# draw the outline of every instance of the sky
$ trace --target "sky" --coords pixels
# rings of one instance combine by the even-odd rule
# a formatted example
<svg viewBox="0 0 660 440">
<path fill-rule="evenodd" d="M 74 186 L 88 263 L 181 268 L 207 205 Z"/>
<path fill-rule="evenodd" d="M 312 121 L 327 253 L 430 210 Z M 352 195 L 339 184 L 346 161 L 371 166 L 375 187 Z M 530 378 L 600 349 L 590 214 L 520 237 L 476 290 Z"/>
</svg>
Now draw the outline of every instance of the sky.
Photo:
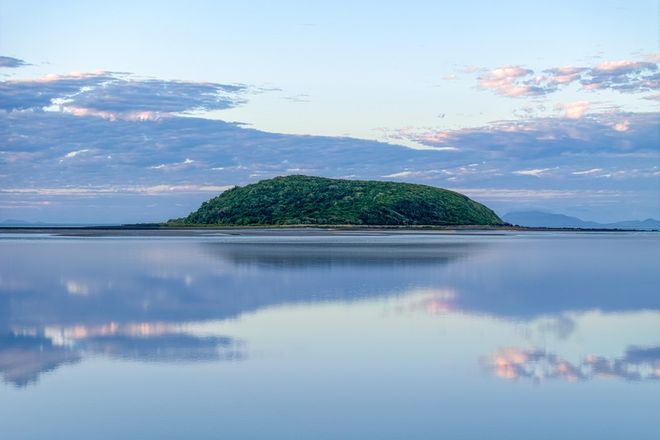
<svg viewBox="0 0 660 440">
<path fill-rule="evenodd" d="M 156 221 L 183 216 L 226 188 L 280 175 L 293 174 L 416 182 L 460 191 L 502 213 L 525 210 L 544 210 L 602 222 L 660 217 L 660 88 L 659 7 L 657 1 L 544 2 L 408 1 L 320 2 L 212 1 L 160 2 L 30 2 L 6 0 L 0 4 L 0 219 L 65 223 L 126 223 Z"/>
</svg>

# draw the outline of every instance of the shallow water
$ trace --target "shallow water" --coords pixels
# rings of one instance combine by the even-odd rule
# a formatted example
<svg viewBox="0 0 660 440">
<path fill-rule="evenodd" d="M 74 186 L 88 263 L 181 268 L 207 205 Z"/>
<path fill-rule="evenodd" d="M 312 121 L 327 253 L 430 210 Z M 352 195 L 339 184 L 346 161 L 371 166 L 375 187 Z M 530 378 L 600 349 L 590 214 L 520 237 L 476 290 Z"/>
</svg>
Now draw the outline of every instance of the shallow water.
<svg viewBox="0 0 660 440">
<path fill-rule="evenodd" d="M 637 233 L 514 233 L 501 235 L 340 235 L 336 236 L 60 237 L 8 234 L 0 236 L 0 438 L 308 438 L 321 439 L 536 438 L 657 438 L 660 434 L 660 235 Z"/>
</svg>

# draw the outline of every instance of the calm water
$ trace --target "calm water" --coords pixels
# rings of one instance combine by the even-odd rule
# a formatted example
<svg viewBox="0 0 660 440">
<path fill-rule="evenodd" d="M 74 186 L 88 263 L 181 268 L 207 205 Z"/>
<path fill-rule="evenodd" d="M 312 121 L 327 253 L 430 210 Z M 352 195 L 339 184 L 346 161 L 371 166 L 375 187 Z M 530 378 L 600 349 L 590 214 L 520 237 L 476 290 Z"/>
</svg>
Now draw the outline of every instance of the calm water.
<svg viewBox="0 0 660 440">
<path fill-rule="evenodd" d="M 447 235 L 443 236 L 167 237 L 88 238 L 0 235 L 0 439 L 147 438 L 405 439 L 463 438 L 552 439 L 558 438 L 659 439 L 660 433 L 660 238 L 657 234 L 529 234 L 489 236 Z"/>
</svg>

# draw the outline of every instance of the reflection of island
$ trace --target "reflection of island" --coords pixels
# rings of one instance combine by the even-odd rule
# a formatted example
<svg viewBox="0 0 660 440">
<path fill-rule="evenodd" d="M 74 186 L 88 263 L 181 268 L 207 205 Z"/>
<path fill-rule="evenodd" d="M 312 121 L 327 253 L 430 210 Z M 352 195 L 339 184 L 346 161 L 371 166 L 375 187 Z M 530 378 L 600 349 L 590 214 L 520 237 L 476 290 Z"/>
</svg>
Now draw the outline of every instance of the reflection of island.
<svg viewBox="0 0 660 440">
<path fill-rule="evenodd" d="M 413 243 L 406 241 L 383 243 L 371 241 L 364 238 L 360 241 L 329 242 L 325 243 L 313 242 L 252 243 L 203 243 L 204 249 L 209 254 L 240 268 L 253 267 L 297 269 L 305 269 L 342 267 L 375 268 L 398 268 L 424 265 L 429 266 L 440 266 L 465 257 L 486 247 L 485 243 L 465 241 L 451 241 L 440 246 L 436 243 L 430 242 Z"/>
<path fill-rule="evenodd" d="M 433 285 L 447 266 L 480 250 L 484 246 L 456 241 L 443 246 L 404 243 L 384 246 L 367 243 L 359 245 L 314 244 L 292 245 L 264 245 L 200 242 L 144 244 L 138 259 L 127 260 L 126 244 L 109 243 L 101 256 L 88 246 L 73 251 L 58 265 L 45 264 L 37 273 L 24 273 L 20 280 L 21 289 L 0 291 L 0 298 L 10 296 L 8 322 L 15 326 L 31 327 L 37 324 L 67 326 L 81 325 L 94 326 L 107 322 L 184 322 L 225 319 L 271 306 L 301 302 L 348 301 L 403 293 L 412 285 Z M 19 254 L 17 265 L 31 266 L 27 254 L 21 262 Z M 0 268 L 0 276 L 9 271 L 13 268 Z M 46 257 L 63 260 L 60 254 Z M 11 274 L 14 278 L 20 271 Z"/>
<path fill-rule="evenodd" d="M 576 363 L 572 363 L 552 353 L 537 349 L 530 349 L 510 348 L 501 350 L 483 359 L 483 364 L 490 369 L 499 377 L 511 380 L 522 378 L 533 380 L 537 382 L 546 379 L 563 379 L 569 381 L 585 381 L 600 377 L 615 377 L 631 381 L 654 380 L 660 379 L 660 346 L 648 348 L 630 347 L 621 358 L 608 358 L 600 356 L 590 355 Z"/>
</svg>

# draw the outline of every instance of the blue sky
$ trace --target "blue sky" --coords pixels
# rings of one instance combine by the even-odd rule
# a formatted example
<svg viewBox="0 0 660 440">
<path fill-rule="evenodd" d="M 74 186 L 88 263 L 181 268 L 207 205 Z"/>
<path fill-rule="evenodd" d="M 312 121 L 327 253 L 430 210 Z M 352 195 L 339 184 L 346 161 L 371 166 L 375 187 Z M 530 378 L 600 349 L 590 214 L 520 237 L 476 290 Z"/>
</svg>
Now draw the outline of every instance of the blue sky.
<svg viewBox="0 0 660 440">
<path fill-rule="evenodd" d="M 660 217 L 659 63 L 657 2 L 554 2 L 540 5 L 527 2 L 314 2 L 113 2 L 109 3 L 4 1 L 0 8 L 0 97 L 0 218 L 65 222 L 121 222 L 154 221 L 181 216 L 226 187 L 283 174 L 298 173 L 420 182 L 460 190 L 502 213 L 523 209 L 543 209 L 600 221 Z"/>
</svg>

